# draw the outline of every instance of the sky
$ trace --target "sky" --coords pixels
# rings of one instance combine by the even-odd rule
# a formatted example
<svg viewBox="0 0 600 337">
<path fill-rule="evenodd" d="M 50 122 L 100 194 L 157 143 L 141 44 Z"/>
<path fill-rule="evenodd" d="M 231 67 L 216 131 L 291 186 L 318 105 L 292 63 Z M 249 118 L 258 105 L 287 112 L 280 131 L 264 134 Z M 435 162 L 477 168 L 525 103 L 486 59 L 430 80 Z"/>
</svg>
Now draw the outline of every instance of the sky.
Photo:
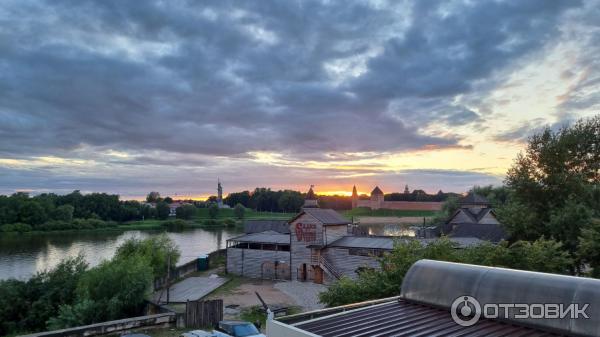
<svg viewBox="0 0 600 337">
<path fill-rule="evenodd" d="M 208 1 L 61 1 L 4 0 L 0 6 L 0 195 L 18 191 L 67 193 L 71 191 L 119 193 L 123 198 L 140 198 L 153 189 L 167 196 L 200 198 L 215 194 L 217 178 L 222 181 L 225 193 L 262 186 L 305 191 L 313 184 L 318 194 L 350 193 L 353 185 L 366 194 L 377 184 L 386 192 L 417 189 L 463 192 L 475 185 L 501 184 L 506 172 L 530 135 L 546 127 L 557 128 L 600 112 L 600 1 L 555 0 L 499 1 Z"/>
</svg>

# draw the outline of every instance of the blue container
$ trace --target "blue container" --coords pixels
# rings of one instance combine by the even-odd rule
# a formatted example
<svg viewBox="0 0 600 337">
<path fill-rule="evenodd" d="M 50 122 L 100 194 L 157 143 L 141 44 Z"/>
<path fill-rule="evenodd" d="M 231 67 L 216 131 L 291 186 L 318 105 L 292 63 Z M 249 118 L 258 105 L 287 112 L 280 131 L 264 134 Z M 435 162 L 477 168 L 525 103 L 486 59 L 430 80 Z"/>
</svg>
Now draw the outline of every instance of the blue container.
<svg viewBox="0 0 600 337">
<path fill-rule="evenodd" d="M 203 255 L 199 255 L 198 260 L 198 268 L 197 266 L 198 271 L 204 271 L 209 269 L 209 259 L 208 255 L 204 254 Z"/>
</svg>

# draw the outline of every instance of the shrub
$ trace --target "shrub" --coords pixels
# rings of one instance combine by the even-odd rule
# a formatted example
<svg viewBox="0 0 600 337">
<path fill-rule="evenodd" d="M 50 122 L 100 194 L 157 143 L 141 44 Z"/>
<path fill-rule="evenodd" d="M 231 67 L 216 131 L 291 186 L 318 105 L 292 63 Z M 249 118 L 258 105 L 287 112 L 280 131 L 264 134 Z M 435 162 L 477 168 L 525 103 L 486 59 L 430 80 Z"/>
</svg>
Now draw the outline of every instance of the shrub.
<svg viewBox="0 0 600 337">
<path fill-rule="evenodd" d="M 7 224 L 0 226 L 0 232 L 20 232 L 18 233 L 28 232 L 32 230 L 32 226 L 24 223 L 13 223 L 11 224 Z"/>
<path fill-rule="evenodd" d="M 73 222 L 68 222 L 56 220 L 51 220 L 53 221 L 48 221 L 45 223 L 36 227 L 36 229 L 43 231 L 68 230 L 75 229 L 79 229 L 79 227 Z"/>
<path fill-rule="evenodd" d="M 234 227 L 236 224 L 235 220 L 234 220 L 230 218 L 227 218 L 222 221 L 223 225 L 225 225 L 227 227 Z"/>
<path fill-rule="evenodd" d="M 214 219 L 206 219 L 208 220 L 204 220 L 202 223 L 203 226 L 211 227 L 216 226 L 220 226 L 221 224 L 221 222 Z"/>
<path fill-rule="evenodd" d="M 180 219 L 177 219 L 173 220 L 169 220 L 162 223 L 161 226 L 165 227 L 170 230 L 177 230 L 182 229 L 188 227 L 188 225 L 186 221 Z"/>
</svg>

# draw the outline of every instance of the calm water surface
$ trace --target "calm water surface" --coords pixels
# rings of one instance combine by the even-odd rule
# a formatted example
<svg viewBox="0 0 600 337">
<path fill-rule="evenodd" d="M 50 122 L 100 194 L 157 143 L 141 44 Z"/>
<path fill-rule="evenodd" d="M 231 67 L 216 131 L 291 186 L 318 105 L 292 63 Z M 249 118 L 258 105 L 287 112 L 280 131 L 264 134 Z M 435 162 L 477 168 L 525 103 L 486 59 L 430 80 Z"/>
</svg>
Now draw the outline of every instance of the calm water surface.
<svg viewBox="0 0 600 337">
<path fill-rule="evenodd" d="M 82 252 L 90 266 L 98 265 L 102 260 L 109 259 L 113 256 L 117 247 L 126 240 L 133 237 L 143 238 L 158 235 L 163 231 L 135 231 L 115 232 L 111 231 L 103 232 L 82 232 L 5 235 L 0 236 L 0 279 L 16 278 L 21 279 L 26 279 L 39 271 L 52 268 L 66 257 L 74 257 Z M 229 229 L 217 229 L 213 230 L 199 229 L 192 229 L 176 232 L 168 232 L 167 235 L 178 245 L 181 252 L 180 264 L 196 258 L 199 254 L 208 253 L 225 247 L 227 239 L 242 234 L 238 231 Z"/>
</svg>

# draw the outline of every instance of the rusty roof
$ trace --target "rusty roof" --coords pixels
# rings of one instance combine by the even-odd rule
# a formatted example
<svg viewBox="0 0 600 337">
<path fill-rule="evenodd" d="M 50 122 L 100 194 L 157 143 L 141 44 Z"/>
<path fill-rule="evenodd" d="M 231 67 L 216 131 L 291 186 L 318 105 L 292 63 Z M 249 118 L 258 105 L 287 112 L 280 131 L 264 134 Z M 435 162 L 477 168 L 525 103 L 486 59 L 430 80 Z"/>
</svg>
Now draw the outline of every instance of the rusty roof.
<svg viewBox="0 0 600 337">
<path fill-rule="evenodd" d="M 296 328 L 324 337 L 352 337 L 403 336 L 489 336 L 560 336 L 553 333 L 545 331 L 493 320 L 483 319 L 471 327 L 463 327 L 454 322 L 448 311 L 399 299 L 391 301 L 327 316 L 299 323 L 293 324 Z"/>
</svg>

